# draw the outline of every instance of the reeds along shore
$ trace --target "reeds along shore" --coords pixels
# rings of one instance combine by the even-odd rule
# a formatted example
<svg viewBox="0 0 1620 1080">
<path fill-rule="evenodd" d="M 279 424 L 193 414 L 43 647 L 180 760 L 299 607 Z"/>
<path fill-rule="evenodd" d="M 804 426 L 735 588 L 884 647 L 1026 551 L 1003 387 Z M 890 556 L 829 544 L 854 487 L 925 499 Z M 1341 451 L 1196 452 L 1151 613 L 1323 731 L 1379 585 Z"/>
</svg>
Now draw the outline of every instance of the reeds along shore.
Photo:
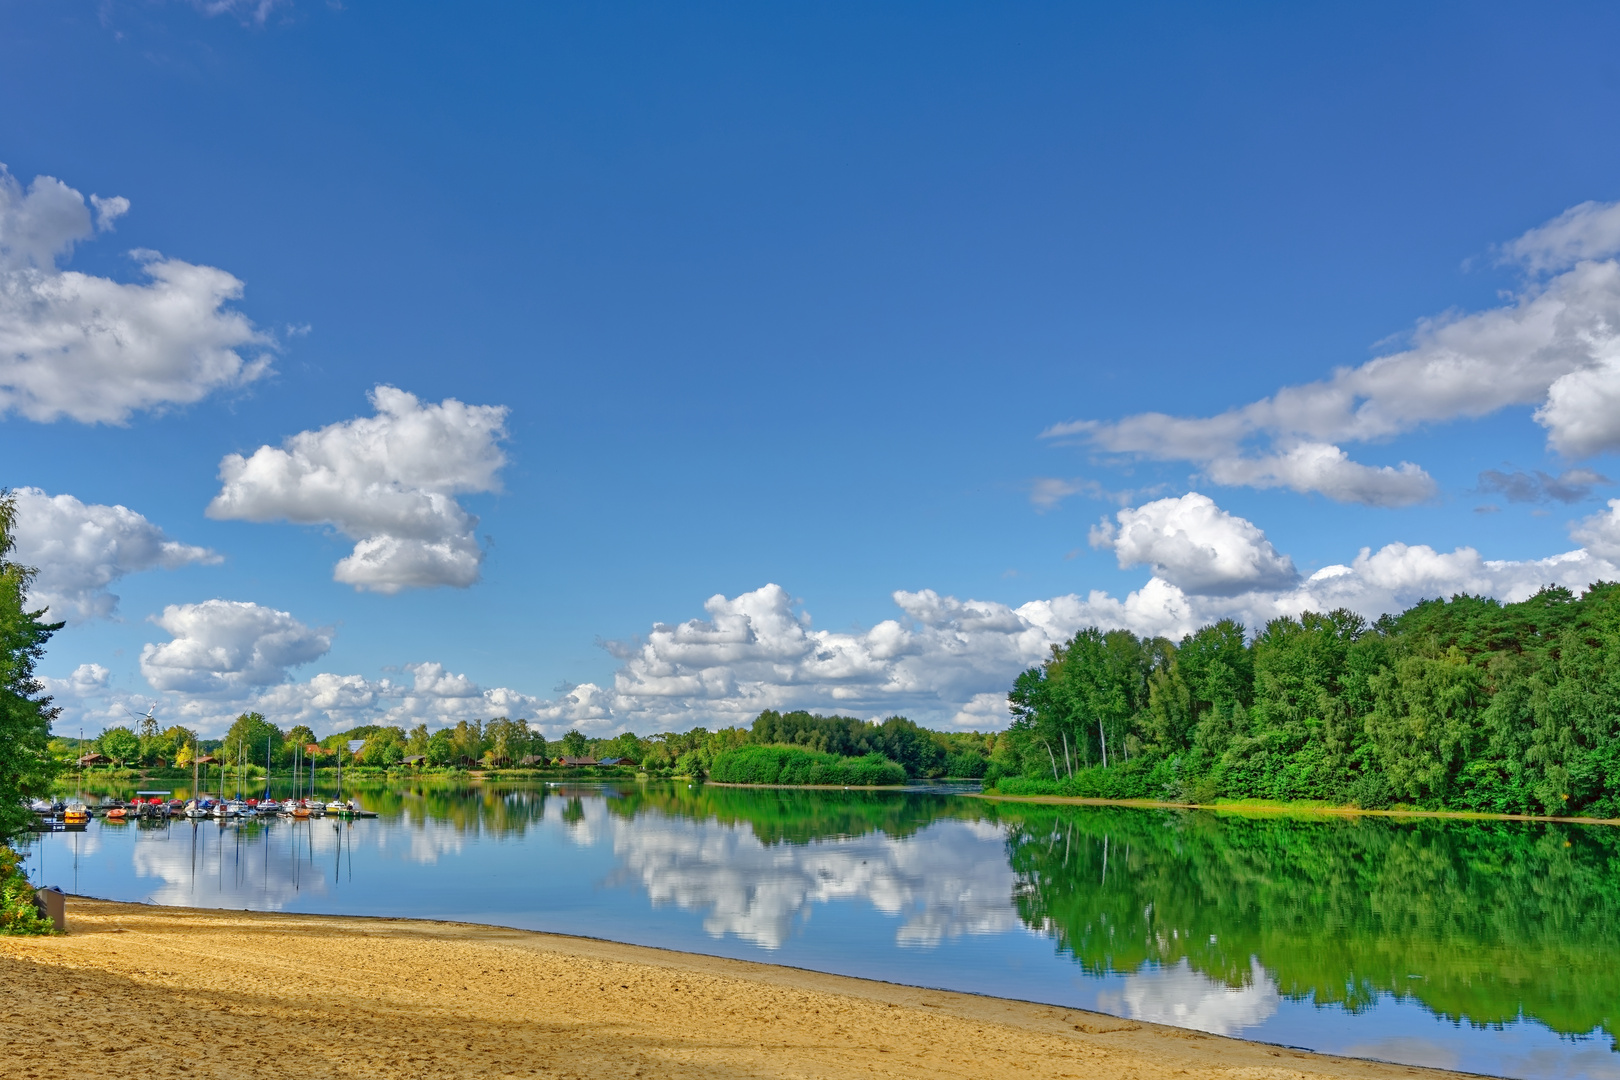
<svg viewBox="0 0 1620 1080">
<path fill-rule="evenodd" d="M 203 911 L 74 899 L 68 900 L 69 935 L 51 938 L 0 938 L 0 978 L 5 979 L 8 1075 L 42 1080 L 68 1075 L 168 1075 L 235 1080 L 314 1077 L 933 1077 L 1244 1078 L 1248 1080 L 1445 1077 L 1455 1074 L 1336 1058 L 1041 1005 L 915 989 L 729 960 L 483 926 L 410 921 Z"/>
</svg>

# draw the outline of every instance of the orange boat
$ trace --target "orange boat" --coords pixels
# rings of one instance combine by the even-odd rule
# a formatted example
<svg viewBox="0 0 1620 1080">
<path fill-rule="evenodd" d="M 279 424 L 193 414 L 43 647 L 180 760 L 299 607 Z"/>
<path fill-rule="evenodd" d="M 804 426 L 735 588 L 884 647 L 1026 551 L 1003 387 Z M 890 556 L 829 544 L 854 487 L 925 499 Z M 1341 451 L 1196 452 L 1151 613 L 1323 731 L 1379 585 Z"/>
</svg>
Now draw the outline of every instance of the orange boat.
<svg viewBox="0 0 1620 1080">
<path fill-rule="evenodd" d="M 127 820 L 128 812 L 125 808 L 120 807 L 116 807 L 106 812 L 105 819 L 111 821 L 123 821 Z"/>
</svg>

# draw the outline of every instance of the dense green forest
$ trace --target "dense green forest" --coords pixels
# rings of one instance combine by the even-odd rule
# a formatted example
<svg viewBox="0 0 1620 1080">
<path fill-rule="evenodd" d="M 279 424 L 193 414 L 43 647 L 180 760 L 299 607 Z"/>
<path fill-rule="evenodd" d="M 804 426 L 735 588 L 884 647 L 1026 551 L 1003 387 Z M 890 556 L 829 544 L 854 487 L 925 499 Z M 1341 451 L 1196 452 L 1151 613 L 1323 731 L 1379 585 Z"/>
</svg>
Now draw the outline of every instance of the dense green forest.
<svg viewBox="0 0 1620 1080">
<path fill-rule="evenodd" d="M 1229 619 L 1203 628 L 1178 642 L 1090 628 L 1054 650 L 1049 661 L 1020 675 L 1008 697 L 1015 720 L 993 759 L 988 780 L 1000 791 L 1209 802 L 1219 798 L 1314 800 L 1372 808 L 1402 805 L 1487 812 L 1620 816 L 1620 586 L 1599 583 L 1580 596 L 1556 587 L 1512 605 L 1468 595 L 1425 602 L 1372 623 L 1346 610 L 1273 620 L 1250 639 L 1245 627 Z"/>
</svg>

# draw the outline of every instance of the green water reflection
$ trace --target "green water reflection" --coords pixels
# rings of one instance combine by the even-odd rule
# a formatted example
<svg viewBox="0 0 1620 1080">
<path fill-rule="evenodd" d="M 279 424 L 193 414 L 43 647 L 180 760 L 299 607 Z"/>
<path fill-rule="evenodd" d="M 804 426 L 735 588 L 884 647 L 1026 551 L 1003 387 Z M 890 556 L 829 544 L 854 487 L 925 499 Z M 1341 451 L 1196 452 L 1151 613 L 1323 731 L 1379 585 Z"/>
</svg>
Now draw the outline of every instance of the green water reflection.
<svg viewBox="0 0 1620 1080">
<path fill-rule="evenodd" d="M 1475 1025 L 1499 1025 L 1528 1016 L 1567 1036 L 1602 1030 L 1613 1039 L 1620 988 L 1620 829 L 1546 824 L 1367 818 L 1319 820 L 1097 808 L 1081 812 L 1027 808 L 1004 816 L 1021 920 L 1046 932 L 1090 974 L 1188 962 L 1192 968 L 1233 988 L 1251 981 L 1255 957 L 1286 996 L 1363 1011 L 1384 994 L 1415 1000 L 1436 1014 Z"/>
</svg>

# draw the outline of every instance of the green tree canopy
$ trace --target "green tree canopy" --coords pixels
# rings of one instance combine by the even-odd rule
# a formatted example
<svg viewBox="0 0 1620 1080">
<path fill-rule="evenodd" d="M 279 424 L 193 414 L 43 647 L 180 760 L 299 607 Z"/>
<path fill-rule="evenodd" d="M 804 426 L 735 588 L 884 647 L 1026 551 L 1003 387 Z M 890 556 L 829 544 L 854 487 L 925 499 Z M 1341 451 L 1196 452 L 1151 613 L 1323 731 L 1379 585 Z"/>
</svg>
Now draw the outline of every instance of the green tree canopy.
<svg viewBox="0 0 1620 1080">
<path fill-rule="evenodd" d="M 285 734 L 258 712 L 248 712 L 239 715 L 226 734 L 216 755 L 224 761 L 232 765 L 249 764 L 262 766 L 266 763 L 267 747 L 272 758 L 277 755 L 285 743 Z"/>
<path fill-rule="evenodd" d="M 58 766 L 49 752 L 50 726 L 58 713 L 35 675 L 35 666 L 51 636 L 64 624 L 43 622 L 43 610 L 31 610 L 26 596 L 35 571 L 5 559 L 14 547 L 15 502 L 9 491 L 0 492 L 0 841 L 8 838 L 26 826 L 30 816 L 22 800 L 47 794 Z"/>
<path fill-rule="evenodd" d="M 1551 587 L 1520 603 L 1463 595 L 1425 602 L 1372 623 L 1350 610 L 1270 620 L 1250 642 L 1242 625 L 1227 621 L 1202 628 L 1176 644 L 1090 628 L 1054 649 L 1047 663 L 1018 675 L 1007 697 L 1014 720 L 994 780 L 1011 773 L 1031 791 L 1044 782 L 1072 794 L 1204 800 L 1220 797 L 1317 800 L 1373 807 L 1401 804 L 1493 812 L 1620 815 L 1620 584 L 1596 583 L 1580 596 Z"/>
<path fill-rule="evenodd" d="M 116 726 L 103 731 L 96 741 L 96 745 L 100 753 L 111 759 L 115 764 L 122 765 L 136 759 L 140 751 L 140 737 L 128 726 Z"/>
</svg>

